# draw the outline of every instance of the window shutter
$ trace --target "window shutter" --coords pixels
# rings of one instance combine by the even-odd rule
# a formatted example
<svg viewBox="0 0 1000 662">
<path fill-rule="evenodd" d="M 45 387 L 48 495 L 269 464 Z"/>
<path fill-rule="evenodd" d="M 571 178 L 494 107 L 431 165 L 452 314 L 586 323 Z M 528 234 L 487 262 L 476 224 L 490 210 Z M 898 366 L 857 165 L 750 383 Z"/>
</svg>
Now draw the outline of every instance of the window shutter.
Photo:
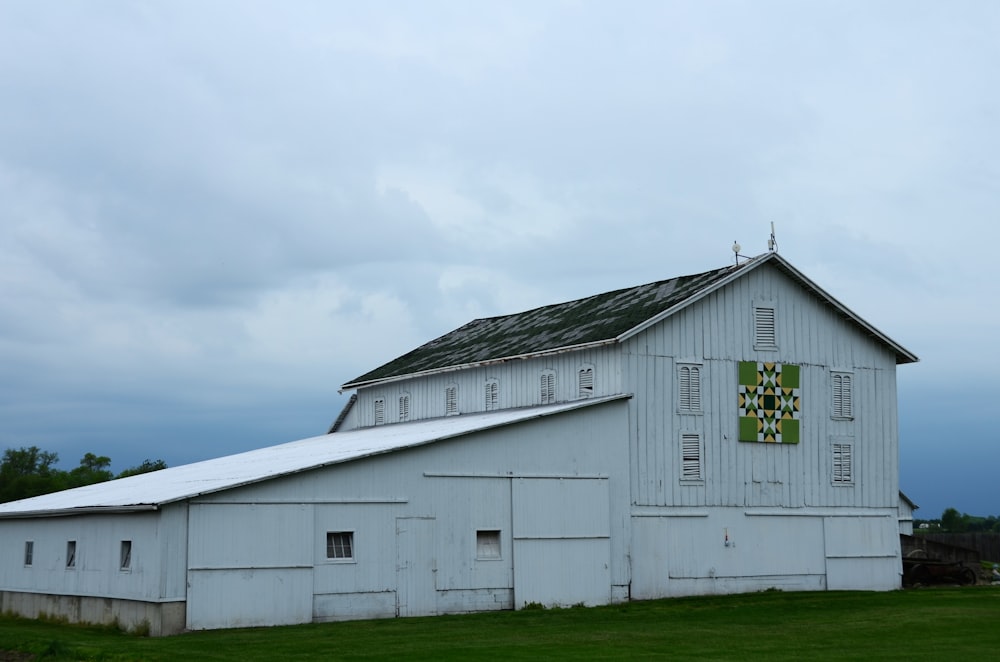
<svg viewBox="0 0 1000 662">
<path fill-rule="evenodd" d="M 579 370 L 579 397 L 584 398 L 592 396 L 594 391 L 594 375 L 592 367 L 586 367 Z"/>
<path fill-rule="evenodd" d="M 772 307 L 758 307 L 754 309 L 755 317 L 756 345 L 764 347 L 776 347 L 775 322 L 775 309 Z"/>
<path fill-rule="evenodd" d="M 701 411 L 700 388 L 700 366 L 684 366 L 680 368 L 678 381 L 679 399 L 679 409 L 682 411 Z"/>
<path fill-rule="evenodd" d="M 541 404 L 548 404 L 555 401 L 554 392 L 554 373 L 550 372 L 542 372 L 540 379 L 540 388 Z"/>
<path fill-rule="evenodd" d="M 699 434 L 682 434 L 681 440 L 682 442 L 682 480 L 702 480 L 702 473 L 701 442 Z"/>
<path fill-rule="evenodd" d="M 832 379 L 833 401 L 833 415 L 836 417 L 851 418 L 853 416 L 852 395 L 852 376 L 848 374 L 835 374 Z"/>
<path fill-rule="evenodd" d="M 498 405 L 498 381 L 493 380 L 486 383 L 485 388 L 485 409 L 489 411 L 497 409 Z"/>
<path fill-rule="evenodd" d="M 458 413 L 457 394 L 457 386 L 447 386 L 445 392 L 445 410 L 446 415 L 454 415 Z"/>
<path fill-rule="evenodd" d="M 833 483 L 849 483 L 853 482 L 853 472 L 852 445 L 848 443 L 833 443 Z"/>
<path fill-rule="evenodd" d="M 842 416 L 849 418 L 853 416 L 852 395 L 852 377 L 849 375 L 842 375 Z"/>
<path fill-rule="evenodd" d="M 380 425 L 385 423 L 385 401 L 382 397 L 374 401 L 374 409 L 375 425 Z"/>
<path fill-rule="evenodd" d="M 410 398 L 409 394 L 405 394 L 399 397 L 399 421 L 408 421 L 410 416 Z"/>
</svg>

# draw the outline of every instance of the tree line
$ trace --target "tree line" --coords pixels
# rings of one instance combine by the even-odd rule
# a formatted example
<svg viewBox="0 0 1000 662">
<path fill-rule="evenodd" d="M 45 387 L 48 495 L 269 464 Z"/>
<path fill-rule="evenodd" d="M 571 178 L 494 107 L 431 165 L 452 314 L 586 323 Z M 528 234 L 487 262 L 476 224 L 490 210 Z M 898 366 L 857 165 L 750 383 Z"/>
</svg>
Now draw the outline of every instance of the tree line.
<svg viewBox="0 0 1000 662">
<path fill-rule="evenodd" d="M 960 513 L 956 508 L 948 508 L 943 511 L 941 518 L 937 520 L 928 520 L 914 519 L 915 532 L 921 529 L 953 533 L 1000 532 L 1000 518 L 993 515 L 985 517 L 974 516 L 966 513 Z M 928 524 L 926 528 L 921 527 L 920 524 Z"/>
<path fill-rule="evenodd" d="M 9 449 L 4 451 L 0 465 L 0 503 L 17 500 L 110 480 L 160 470 L 168 467 L 162 459 L 153 460 L 147 459 L 138 465 L 124 470 L 116 475 L 110 470 L 111 458 L 88 452 L 81 459 L 78 466 L 68 471 L 55 468 L 59 459 L 57 453 L 41 450 L 34 445 L 29 448 Z"/>
</svg>

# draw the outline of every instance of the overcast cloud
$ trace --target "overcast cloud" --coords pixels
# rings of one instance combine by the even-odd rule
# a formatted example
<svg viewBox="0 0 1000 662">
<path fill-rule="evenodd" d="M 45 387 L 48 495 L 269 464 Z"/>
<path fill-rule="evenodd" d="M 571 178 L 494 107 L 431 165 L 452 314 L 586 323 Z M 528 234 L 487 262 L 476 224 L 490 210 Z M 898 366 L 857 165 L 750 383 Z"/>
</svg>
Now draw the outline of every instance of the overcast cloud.
<svg viewBox="0 0 1000 662">
<path fill-rule="evenodd" d="M 773 220 L 781 254 L 839 299 L 923 360 L 899 369 L 903 489 L 933 518 L 948 506 L 980 515 L 1000 513 L 994 478 L 1000 459 L 995 420 L 1000 358 L 988 349 L 1000 334 L 996 256 L 1000 249 L 1000 116 L 1000 5 L 987 2 L 289 2 L 0 2 L 0 448 L 34 445 L 58 452 L 67 467 L 88 451 L 112 456 L 116 471 L 152 457 L 174 465 L 322 433 L 344 405 L 338 385 L 466 321 L 713 268 L 731 261 L 734 238 L 748 255 L 763 252 Z"/>
</svg>

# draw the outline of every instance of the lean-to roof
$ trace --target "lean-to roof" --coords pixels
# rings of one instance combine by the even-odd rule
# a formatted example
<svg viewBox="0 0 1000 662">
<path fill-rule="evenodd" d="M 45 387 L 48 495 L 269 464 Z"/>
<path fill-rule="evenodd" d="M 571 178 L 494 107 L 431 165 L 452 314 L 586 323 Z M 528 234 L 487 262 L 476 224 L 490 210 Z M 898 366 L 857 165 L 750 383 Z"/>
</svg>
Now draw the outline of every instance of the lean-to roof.
<svg viewBox="0 0 1000 662">
<path fill-rule="evenodd" d="M 0 518 L 59 516 L 92 513 L 152 510 L 170 503 L 301 472 L 428 444 L 485 430 L 514 424 L 628 397 L 621 395 L 553 405 L 479 413 L 374 427 L 320 436 L 218 458 L 7 503 L 0 504 Z"/>
</svg>

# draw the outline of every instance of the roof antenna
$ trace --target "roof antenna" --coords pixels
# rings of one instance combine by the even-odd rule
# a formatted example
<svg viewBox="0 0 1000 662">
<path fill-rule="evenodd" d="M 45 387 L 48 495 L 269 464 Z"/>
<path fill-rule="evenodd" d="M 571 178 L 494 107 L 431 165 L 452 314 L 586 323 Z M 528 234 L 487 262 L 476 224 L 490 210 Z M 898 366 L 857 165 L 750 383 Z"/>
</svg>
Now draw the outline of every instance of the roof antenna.
<svg viewBox="0 0 1000 662">
<path fill-rule="evenodd" d="M 774 223 L 772 220 L 771 224 L 771 233 L 767 243 L 768 243 L 768 250 L 771 252 L 777 252 L 777 244 L 775 236 L 775 230 Z"/>
<path fill-rule="evenodd" d="M 735 262 L 738 267 L 739 263 L 739 260 L 741 257 L 745 259 L 749 259 L 749 257 L 744 255 L 740 255 L 741 245 L 737 242 L 735 240 L 732 246 L 732 250 L 735 256 Z"/>
</svg>

